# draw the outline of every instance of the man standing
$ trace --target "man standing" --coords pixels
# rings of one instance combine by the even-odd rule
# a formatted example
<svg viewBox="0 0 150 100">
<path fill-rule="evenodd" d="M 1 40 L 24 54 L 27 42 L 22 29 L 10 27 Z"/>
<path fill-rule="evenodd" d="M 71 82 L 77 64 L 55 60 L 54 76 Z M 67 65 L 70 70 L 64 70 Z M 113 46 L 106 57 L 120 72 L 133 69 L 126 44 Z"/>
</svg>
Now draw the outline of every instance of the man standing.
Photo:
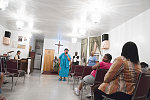
<svg viewBox="0 0 150 100">
<path fill-rule="evenodd" d="M 67 48 L 64 50 L 64 54 L 63 52 L 59 57 L 59 62 L 60 66 L 59 77 L 60 75 L 59 81 L 63 80 L 62 79 L 62 77 L 64 77 L 63 81 L 66 81 L 65 77 L 68 77 L 69 73 L 69 63 L 71 60 L 71 58 L 69 54 L 68 55 L 69 50 Z"/>
<path fill-rule="evenodd" d="M 72 64 L 75 65 L 79 65 L 79 59 L 78 52 L 75 52 L 75 56 L 73 56 Z"/>
<path fill-rule="evenodd" d="M 16 60 L 20 60 L 20 53 L 21 53 L 18 49 L 17 53 L 14 58 Z"/>
</svg>

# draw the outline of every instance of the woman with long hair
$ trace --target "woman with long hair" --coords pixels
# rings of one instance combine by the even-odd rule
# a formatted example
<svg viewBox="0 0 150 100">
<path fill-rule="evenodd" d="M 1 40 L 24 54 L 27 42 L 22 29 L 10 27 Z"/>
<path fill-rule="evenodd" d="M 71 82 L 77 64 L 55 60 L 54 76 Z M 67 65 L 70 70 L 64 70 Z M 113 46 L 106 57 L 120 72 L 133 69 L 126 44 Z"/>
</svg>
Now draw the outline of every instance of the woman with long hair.
<svg viewBox="0 0 150 100">
<path fill-rule="evenodd" d="M 103 98 L 108 97 L 109 97 L 116 100 L 131 100 L 133 93 L 135 89 L 136 83 L 138 79 L 138 77 L 141 71 L 141 67 L 139 62 L 139 58 L 138 51 L 136 44 L 132 42 L 128 42 L 126 43 L 125 43 L 122 49 L 122 51 L 121 56 L 117 57 L 114 61 L 112 65 L 106 74 L 104 78 L 104 79 L 103 83 L 99 86 L 99 88 L 94 91 L 94 96 L 95 100 L 103 100 Z"/>
</svg>

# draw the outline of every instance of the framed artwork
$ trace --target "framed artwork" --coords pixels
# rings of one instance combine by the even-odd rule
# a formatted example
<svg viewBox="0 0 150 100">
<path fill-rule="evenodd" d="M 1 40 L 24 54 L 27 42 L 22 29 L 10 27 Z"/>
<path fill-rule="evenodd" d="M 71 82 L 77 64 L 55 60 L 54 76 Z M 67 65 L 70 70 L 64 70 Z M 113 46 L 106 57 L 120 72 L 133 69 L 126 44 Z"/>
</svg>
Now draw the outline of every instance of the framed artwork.
<svg viewBox="0 0 150 100">
<path fill-rule="evenodd" d="M 81 59 L 85 61 L 86 63 L 87 57 L 87 51 L 88 39 L 86 38 L 87 39 L 82 39 L 81 46 Z"/>
<path fill-rule="evenodd" d="M 24 37 L 24 41 L 27 41 L 27 37 Z"/>
<path fill-rule="evenodd" d="M 22 42 L 23 36 L 18 36 L 18 42 Z"/>
<path fill-rule="evenodd" d="M 90 37 L 89 40 L 89 57 L 91 55 L 91 51 L 92 51 L 96 52 L 97 48 L 99 52 L 101 52 L 100 48 L 101 44 L 101 36 L 97 36 L 99 37 Z"/>
</svg>

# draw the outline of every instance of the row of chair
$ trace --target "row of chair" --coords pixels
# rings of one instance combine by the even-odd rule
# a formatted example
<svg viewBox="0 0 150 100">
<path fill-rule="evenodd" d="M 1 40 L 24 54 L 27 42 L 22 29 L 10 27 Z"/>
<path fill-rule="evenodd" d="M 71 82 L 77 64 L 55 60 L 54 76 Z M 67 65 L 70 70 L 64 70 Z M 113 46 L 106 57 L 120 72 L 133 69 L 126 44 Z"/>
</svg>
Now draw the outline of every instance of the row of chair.
<svg viewBox="0 0 150 100">
<path fill-rule="evenodd" d="M 24 80 L 25 80 L 25 76 L 26 72 L 23 70 L 19 70 L 18 67 L 18 61 L 13 59 L 9 60 L 3 59 L 1 59 L 1 65 L 0 72 L 3 72 L 5 77 L 11 77 L 12 78 L 12 82 L 11 91 L 13 89 L 13 85 L 14 77 L 17 77 L 17 79 L 15 83 L 16 86 L 18 79 L 20 76 L 24 76 Z"/>
<path fill-rule="evenodd" d="M 136 84 L 136 87 L 134 93 L 132 97 L 132 100 L 150 100 L 150 73 L 141 73 L 139 76 L 138 80 Z M 73 65 L 71 68 L 70 72 L 70 76 L 74 77 L 73 78 L 73 90 L 74 88 L 74 87 L 76 79 L 83 79 L 86 75 L 90 75 L 91 71 L 92 71 L 92 67 L 91 66 L 87 66 Z M 93 100 L 94 99 L 93 96 L 94 98 L 93 93 L 93 88 L 100 85 L 103 82 L 105 74 L 106 74 L 108 70 L 106 69 L 97 69 L 96 75 L 95 78 L 94 84 L 90 86 L 91 88 L 92 97 L 91 99 Z M 82 89 L 80 95 L 80 99 L 82 100 L 83 88 Z M 115 100 L 108 97 L 105 97 L 105 100 Z M 68 81 L 69 83 L 69 79 L 68 77 Z"/>
<path fill-rule="evenodd" d="M 71 68 L 70 72 L 70 76 L 74 77 L 73 78 L 73 89 L 74 91 L 74 87 L 76 79 L 79 81 L 79 80 L 83 79 L 86 75 L 90 75 L 90 74 L 92 71 L 92 66 L 87 66 L 73 65 Z M 105 75 L 108 70 L 106 69 L 98 69 L 96 73 L 95 80 L 93 84 L 91 86 L 90 84 L 92 97 L 91 99 L 93 99 L 93 88 L 98 85 L 102 83 Z M 80 99 L 82 100 L 83 91 L 83 87 L 80 94 Z M 69 76 L 68 78 L 68 83 L 69 81 Z"/>
</svg>

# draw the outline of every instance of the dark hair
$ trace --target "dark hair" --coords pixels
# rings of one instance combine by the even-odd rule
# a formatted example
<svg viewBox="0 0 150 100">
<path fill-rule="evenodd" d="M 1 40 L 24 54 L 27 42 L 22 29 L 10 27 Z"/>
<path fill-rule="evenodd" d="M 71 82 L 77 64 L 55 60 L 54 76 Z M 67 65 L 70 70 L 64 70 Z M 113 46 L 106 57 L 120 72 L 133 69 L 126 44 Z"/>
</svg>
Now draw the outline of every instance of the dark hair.
<svg viewBox="0 0 150 100">
<path fill-rule="evenodd" d="M 141 67 L 141 68 L 145 68 L 149 66 L 147 63 L 143 62 L 140 63 Z"/>
<path fill-rule="evenodd" d="M 18 49 L 17 53 L 21 52 L 19 51 Z"/>
<path fill-rule="evenodd" d="M 112 58 L 111 54 L 108 53 L 104 55 L 107 56 L 110 61 L 112 60 Z"/>
<path fill-rule="evenodd" d="M 69 49 L 65 48 L 64 51 L 67 50 L 69 51 Z"/>
<path fill-rule="evenodd" d="M 140 63 L 139 62 L 139 58 L 138 51 L 137 47 L 135 43 L 130 41 L 130 42 L 125 43 L 122 49 L 121 57 L 122 56 L 123 56 L 127 59 L 128 59 L 132 62 L 136 64 Z"/>
</svg>

